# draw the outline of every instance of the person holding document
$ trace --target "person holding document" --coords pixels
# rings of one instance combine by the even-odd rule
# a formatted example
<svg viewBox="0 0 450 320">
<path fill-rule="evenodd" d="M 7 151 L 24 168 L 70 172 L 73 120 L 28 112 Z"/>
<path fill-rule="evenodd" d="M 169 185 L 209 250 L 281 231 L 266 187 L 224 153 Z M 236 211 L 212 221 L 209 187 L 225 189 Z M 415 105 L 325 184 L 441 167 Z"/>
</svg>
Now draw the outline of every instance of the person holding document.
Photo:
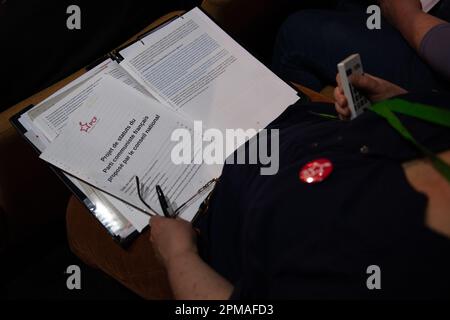
<svg viewBox="0 0 450 320">
<path fill-rule="evenodd" d="M 193 225 L 181 219 L 152 217 L 150 241 L 166 269 L 173 294 L 177 299 L 255 299 L 346 298 L 371 299 L 448 298 L 450 290 L 449 259 L 450 239 L 450 100 L 447 94 L 404 94 L 405 90 L 386 81 L 371 77 L 353 82 L 357 88 L 368 92 L 373 102 L 385 101 L 389 105 L 401 103 L 408 107 L 420 104 L 422 108 L 430 108 L 440 114 L 425 121 L 412 116 L 398 115 L 399 119 L 420 145 L 430 150 L 429 160 L 376 112 L 367 112 L 351 122 L 332 120 L 317 115 L 327 110 L 327 105 L 293 105 L 268 127 L 280 129 L 280 171 L 274 176 L 259 176 L 259 165 L 226 165 L 210 200 L 208 210 Z M 347 103 L 339 87 L 336 91 L 337 111 L 346 116 Z M 385 100 L 400 95 L 401 100 Z M 322 170 L 310 170 L 315 165 Z"/>
</svg>

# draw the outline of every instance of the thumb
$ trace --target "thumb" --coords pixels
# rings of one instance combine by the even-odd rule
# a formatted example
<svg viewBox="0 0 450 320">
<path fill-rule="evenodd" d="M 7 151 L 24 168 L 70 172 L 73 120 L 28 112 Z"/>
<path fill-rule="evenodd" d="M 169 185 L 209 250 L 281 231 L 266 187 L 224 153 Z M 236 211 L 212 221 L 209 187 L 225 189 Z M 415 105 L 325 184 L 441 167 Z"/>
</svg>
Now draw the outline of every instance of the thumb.
<svg viewBox="0 0 450 320">
<path fill-rule="evenodd" d="M 351 81 L 352 85 L 363 92 L 370 94 L 376 93 L 377 91 L 378 83 L 375 78 L 374 78 L 368 74 L 364 74 L 362 75 L 356 75 L 352 76 Z"/>
<path fill-rule="evenodd" d="M 376 88 L 377 82 L 374 78 L 369 75 L 370 74 L 365 73 L 365 74 L 353 74 L 350 80 L 351 82 L 356 88 L 367 91 L 372 91 Z"/>
</svg>

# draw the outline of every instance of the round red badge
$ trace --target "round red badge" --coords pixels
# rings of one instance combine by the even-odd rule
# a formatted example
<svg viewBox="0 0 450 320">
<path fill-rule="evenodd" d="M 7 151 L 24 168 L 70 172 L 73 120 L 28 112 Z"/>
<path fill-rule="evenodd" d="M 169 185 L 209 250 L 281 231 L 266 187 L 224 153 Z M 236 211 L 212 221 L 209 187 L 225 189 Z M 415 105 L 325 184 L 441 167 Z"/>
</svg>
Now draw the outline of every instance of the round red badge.
<svg viewBox="0 0 450 320">
<path fill-rule="evenodd" d="M 323 158 L 324 159 L 320 159 L 314 160 L 308 163 L 300 170 L 299 175 L 300 180 L 305 183 L 311 184 L 321 182 L 327 178 L 331 174 L 333 170 L 333 165 L 331 161 L 327 159 Z"/>
</svg>

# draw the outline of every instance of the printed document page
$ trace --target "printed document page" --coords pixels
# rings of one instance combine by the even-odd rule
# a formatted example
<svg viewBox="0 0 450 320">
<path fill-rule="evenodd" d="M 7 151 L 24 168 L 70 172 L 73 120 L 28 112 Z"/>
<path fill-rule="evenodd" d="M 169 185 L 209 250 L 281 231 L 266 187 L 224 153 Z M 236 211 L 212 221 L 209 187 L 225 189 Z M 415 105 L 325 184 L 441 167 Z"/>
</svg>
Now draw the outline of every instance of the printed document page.
<svg viewBox="0 0 450 320">
<path fill-rule="evenodd" d="M 93 91 L 101 82 L 105 75 L 109 75 L 124 82 L 126 84 L 141 92 L 151 96 L 142 86 L 131 77 L 128 74 L 122 67 L 114 61 L 110 61 L 104 68 L 100 69 L 98 73 L 85 81 L 74 86 L 68 93 L 64 93 L 62 98 L 55 101 L 50 100 L 45 103 L 50 105 L 36 115 L 33 121 L 35 126 L 37 126 L 45 135 L 48 140 L 51 141 L 56 137 L 65 125 L 67 120 L 71 113 L 78 109 L 82 105 L 84 101 L 90 97 Z"/>
<path fill-rule="evenodd" d="M 154 187 L 159 184 L 176 208 L 192 196 L 207 182 L 220 174 L 220 168 L 198 164 L 175 164 L 171 159 L 171 153 L 175 143 L 169 138 L 175 129 L 182 128 L 192 132 L 192 124 L 176 113 L 152 99 L 106 75 L 104 79 L 96 88 L 90 98 L 85 101 L 84 105 L 72 114 L 65 128 L 41 155 L 41 158 L 68 173 L 143 211 L 149 211 L 139 198 L 135 178 L 139 177 L 143 186 L 143 196 L 153 212 L 162 213 Z M 199 198 L 182 213 L 183 219 L 192 220 L 203 198 Z"/>
<path fill-rule="evenodd" d="M 163 103 L 170 105 L 173 109 L 185 114 L 191 119 L 204 121 L 206 127 L 221 129 L 262 129 L 277 117 L 290 105 L 299 100 L 296 91 L 280 79 L 230 37 L 199 9 L 196 8 L 166 26 L 142 39 L 143 45 L 137 46 L 135 51 L 128 50 L 121 65 Z"/>
<path fill-rule="evenodd" d="M 56 137 L 64 127 L 69 116 L 74 111 L 87 99 L 106 74 L 118 79 L 151 97 L 149 93 L 123 70 L 116 62 L 108 59 L 91 70 L 90 70 L 45 100 L 41 103 L 22 115 L 20 120 L 22 124 L 27 130 L 26 136 L 42 153 L 46 148 Z M 72 176 L 66 175 L 66 177 L 80 189 L 94 203 L 97 208 L 94 213 L 100 221 L 113 232 L 119 235 L 125 236 L 128 234 L 121 234 L 118 230 L 123 233 L 125 223 L 122 216 L 130 222 L 137 231 L 141 232 L 148 224 L 148 217 L 132 207 L 113 197 L 97 189 L 89 187 L 87 184 Z"/>
<path fill-rule="evenodd" d="M 31 120 L 33 120 L 41 114 L 52 107 L 56 103 L 75 90 L 82 84 L 94 76 L 101 73 L 106 72 L 110 69 L 112 65 L 116 65 L 118 64 L 109 58 L 93 68 L 63 87 L 53 94 L 34 107 L 26 113 Z"/>
</svg>

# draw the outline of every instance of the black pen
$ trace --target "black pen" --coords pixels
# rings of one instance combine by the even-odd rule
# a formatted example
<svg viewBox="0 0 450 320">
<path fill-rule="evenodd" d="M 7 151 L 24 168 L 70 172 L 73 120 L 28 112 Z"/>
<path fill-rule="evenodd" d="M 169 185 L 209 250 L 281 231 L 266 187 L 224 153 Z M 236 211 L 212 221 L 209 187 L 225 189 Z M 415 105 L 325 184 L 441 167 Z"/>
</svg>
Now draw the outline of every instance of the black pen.
<svg viewBox="0 0 450 320">
<path fill-rule="evenodd" d="M 163 192 L 161 187 L 158 185 L 156 185 L 156 190 L 158 197 L 163 213 L 166 218 L 170 218 L 174 217 L 172 215 L 171 208 L 168 203 L 168 199 L 165 196 Z"/>
</svg>

